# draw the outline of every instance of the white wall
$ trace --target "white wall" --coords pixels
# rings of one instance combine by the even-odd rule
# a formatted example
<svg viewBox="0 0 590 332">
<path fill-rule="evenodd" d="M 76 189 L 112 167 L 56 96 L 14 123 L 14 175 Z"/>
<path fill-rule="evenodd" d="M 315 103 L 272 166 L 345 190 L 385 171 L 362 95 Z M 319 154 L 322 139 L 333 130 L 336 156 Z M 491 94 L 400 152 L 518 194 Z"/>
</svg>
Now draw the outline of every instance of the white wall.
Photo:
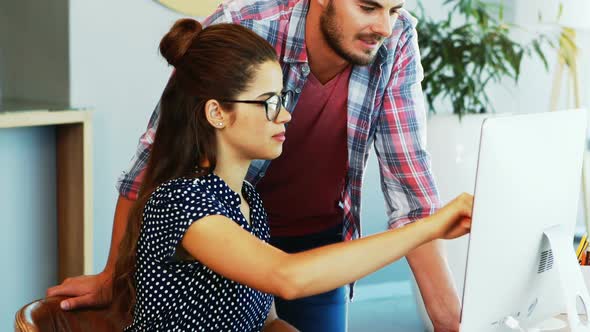
<svg viewBox="0 0 590 332">
<path fill-rule="evenodd" d="M 139 0 L 121 1 L 108 0 L 102 1 L 92 1 L 72 0 L 70 4 L 70 62 L 71 100 L 74 105 L 89 106 L 95 109 L 94 118 L 94 193 L 95 204 L 94 217 L 95 227 L 94 260 L 95 272 L 103 269 L 108 253 L 114 207 L 118 193 L 115 189 L 116 180 L 122 170 L 126 168 L 134 152 L 138 137 L 143 131 L 167 80 L 170 69 L 158 52 L 159 41 L 179 16 L 152 1 Z"/>
<path fill-rule="evenodd" d="M 0 233 L 0 255 L 2 262 L 2 272 L 0 276 L 0 331 L 11 331 L 15 313 L 21 306 L 42 296 L 46 288 L 54 283 L 57 278 L 57 231 L 56 227 L 55 174 L 56 170 L 54 149 L 55 145 L 54 130 L 48 126 L 44 128 L 20 128 L 0 130 L 0 222 L 2 229 Z"/>
</svg>

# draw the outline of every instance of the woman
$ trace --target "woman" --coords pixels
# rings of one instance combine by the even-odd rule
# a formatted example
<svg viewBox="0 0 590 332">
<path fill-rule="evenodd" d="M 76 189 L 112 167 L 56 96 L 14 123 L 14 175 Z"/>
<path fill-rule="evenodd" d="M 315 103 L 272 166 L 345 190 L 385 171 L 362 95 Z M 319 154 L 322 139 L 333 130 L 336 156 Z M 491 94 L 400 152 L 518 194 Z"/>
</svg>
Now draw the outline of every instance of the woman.
<svg viewBox="0 0 590 332">
<path fill-rule="evenodd" d="M 166 330 L 197 331 L 287 331 L 295 329 L 275 316 L 272 295 L 292 299 L 320 293 L 348 284 L 398 259 L 417 246 L 436 238 L 454 238 L 467 233 L 470 229 L 472 196 L 464 194 L 430 217 L 395 231 L 390 231 L 346 243 L 339 243 L 295 254 L 288 254 L 268 244 L 269 231 L 262 203 L 254 188 L 244 180 L 251 161 L 257 159 L 273 159 L 280 155 L 285 137 L 285 124 L 292 119 L 284 107 L 288 106 L 290 94 L 282 91 L 282 73 L 274 50 L 265 40 L 246 28 L 229 24 L 213 25 L 203 30 L 199 23 L 190 19 L 178 20 L 161 42 L 159 51 L 175 69 L 162 96 L 159 124 L 139 198 L 133 211 L 121 249 L 116 268 L 114 294 L 124 308 L 133 308 L 133 321 L 127 331 L 161 331 Z"/>
</svg>

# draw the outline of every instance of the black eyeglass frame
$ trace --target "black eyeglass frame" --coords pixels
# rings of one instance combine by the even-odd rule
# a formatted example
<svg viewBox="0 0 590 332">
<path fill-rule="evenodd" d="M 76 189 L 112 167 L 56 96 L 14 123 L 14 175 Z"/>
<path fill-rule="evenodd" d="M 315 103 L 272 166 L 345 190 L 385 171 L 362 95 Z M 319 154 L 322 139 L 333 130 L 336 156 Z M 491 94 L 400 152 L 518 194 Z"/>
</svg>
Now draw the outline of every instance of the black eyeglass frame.
<svg viewBox="0 0 590 332">
<path fill-rule="evenodd" d="M 274 118 L 269 117 L 269 105 L 274 105 L 274 103 L 270 103 L 269 100 L 274 97 L 279 98 L 277 106 L 280 105 L 287 109 L 293 97 L 294 93 L 290 90 L 286 90 L 279 94 L 274 94 L 270 95 L 267 99 L 263 100 L 240 100 L 222 99 L 218 99 L 219 102 L 226 103 L 237 103 L 256 104 L 265 105 L 265 114 L 268 121 L 274 122 L 278 117 L 281 111 L 281 107 L 279 107 L 275 114 Z"/>
</svg>

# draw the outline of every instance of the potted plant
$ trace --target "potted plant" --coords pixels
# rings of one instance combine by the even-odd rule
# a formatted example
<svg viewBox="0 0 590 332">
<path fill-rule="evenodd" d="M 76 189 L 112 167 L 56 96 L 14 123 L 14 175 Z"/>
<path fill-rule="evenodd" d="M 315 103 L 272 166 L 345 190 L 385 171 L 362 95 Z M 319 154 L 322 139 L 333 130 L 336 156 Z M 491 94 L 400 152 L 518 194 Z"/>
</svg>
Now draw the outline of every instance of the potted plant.
<svg viewBox="0 0 590 332">
<path fill-rule="evenodd" d="M 428 138 L 428 149 L 432 156 L 434 168 L 443 201 L 449 200 L 462 191 L 472 191 L 473 187 L 481 123 L 495 111 L 488 95 L 488 88 L 494 83 L 499 83 L 506 79 L 518 82 L 523 57 L 537 56 L 548 69 L 548 64 L 542 50 L 544 44 L 553 45 L 551 39 L 543 34 L 536 35 L 525 45 L 513 39 L 512 31 L 518 28 L 504 21 L 504 9 L 502 4 L 492 4 L 478 0 L 444 0 L 443 5 L 450 10 L 445 19 L 439 20 L 433 19 L 426 14 L 421 0 L 419 0 L 417 14 L 418 22 L 417 26 L 422 63 L 425 75 L 422 84 L 424 93 L 429 109 Z M 438 108 L 445 108 L 453 111 L 436 114 Z"/>
<path fill-rule="evenodd" d="M 506 79 L 518 82 L 522 61 L 526 57 L 539 57 L 547 70 L 548 66 L 543 50 L 544 45 L 553 46 L 552 38 L 544 34 L 537 34 L 524 44 L 515 40 L 512 36 L 512 31 L 519 28 L 505 22 L 503 5 L 485 3 L 480 0 L 444 0 L 444 6 L 450 10 L 445 19 L 437 20 L 426 15 L 422 4 L 419 0 L 417 13 L 419 43 L 425 75 L 422 85 L 429 110 L 428 131 L 428 149 L 432 158 L 432 167 L 439 189 L 442 201 L 446 202 L 465 190 L 473 193 L 481 125 L 484 119 L 492 115 L 494 109 L 489 97 L 487 88 L 493 83 L 500 83 Z M 448 260 L 458 292 L 462 294 L 466 259 L 467 237 L 455 241 L 446 243 Z M 432 328 L 416 287 L 417 300 L 423 320 L 428 330 Z M 453 109 L 445 114 L 437 113 L 439 108 Z"/>
<path fill-rule="evenodd" d="M 454 114 L 461 116 L 468 114 L 493 112 L 493 106 L 488 96 L 486 89 L 490 83 L 498 83 L 507 77 L 518 82 L 522 60 L 526 56 L 538 56 L 547 70 L 548 64 L 542 49 L 543 44 L 553 45 L 552 41 L 546 34 L 539 34 L 525 45 L 512 39 L 511 32 L 518 27 L 504 22 L 504 4 L 495 5 L 477 0 L 444 0 L 444 5 L 450 9 L 445 20 L 435 20 L 426 15 L 422 2 L 418 1 L 418 26 L 419 44 L 422 55 L 421 59 L 425 72 L 423 87 L 430 112 L 436 113 L 435 101 L 444 98 L 450 100 Z"/>
<path fill-rule="evenodd" d="M 444 0 L 443 5 L 449 9 L 446 19 L 436 20 L 426 15 L 421 0 L 418 0 L 417 25 L 421 55 L 421 59 L 425 74 L 422 86 L 429 109 L 428 138 L 428 149 L 431 153 L 435 172 L 440 188 L 443 201 L 449 200 L 462 191 L 473 191 L 480 128 L 483 119 L 492 115 L 494 108 L 488 94 L 488 88 L 494 83 L 500 83 L 506 79 L 518 82 L 522 61 L 526 57 L 535 57 L 541 60 L 547 70 L 548 64 L 542 48 L 547 45 L 554 47 L 553 37 L 544 34 L 537 34 L 524 44 L 515 40 L 512 36 L 512 31 L 519 28 L 504 21 L 504 9 L 502 4 L 492 4 L 478 0 Z M 436 111 L 442 106 L 453 111 L 442 115 Z"/>
</svg>

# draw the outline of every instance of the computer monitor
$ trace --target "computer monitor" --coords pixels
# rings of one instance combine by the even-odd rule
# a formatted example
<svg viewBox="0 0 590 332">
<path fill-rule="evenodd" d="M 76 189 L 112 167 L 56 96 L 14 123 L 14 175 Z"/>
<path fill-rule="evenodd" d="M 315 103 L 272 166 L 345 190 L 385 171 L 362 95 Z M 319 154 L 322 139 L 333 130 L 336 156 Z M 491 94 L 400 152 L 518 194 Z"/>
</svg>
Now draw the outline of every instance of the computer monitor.
<svg viewBox="0 0 590 332">
<path fill-rule="evenodd" d="M 578 266 L 573 246 L 574 227 L 577 217 L 587 122 L 584 109 L 523 115 L 491 117 L 485 120 L 482 126 L 474 199 L 471 234 L 469 240 L 461 316 L 461 332 L 509 331 L 505 324 L 507 319 L 516 320 L 524 330 L 550 317 L 571 310 L 570 295 L 575 293 L 590 305 L 590 300 Z"/>
</svg>

